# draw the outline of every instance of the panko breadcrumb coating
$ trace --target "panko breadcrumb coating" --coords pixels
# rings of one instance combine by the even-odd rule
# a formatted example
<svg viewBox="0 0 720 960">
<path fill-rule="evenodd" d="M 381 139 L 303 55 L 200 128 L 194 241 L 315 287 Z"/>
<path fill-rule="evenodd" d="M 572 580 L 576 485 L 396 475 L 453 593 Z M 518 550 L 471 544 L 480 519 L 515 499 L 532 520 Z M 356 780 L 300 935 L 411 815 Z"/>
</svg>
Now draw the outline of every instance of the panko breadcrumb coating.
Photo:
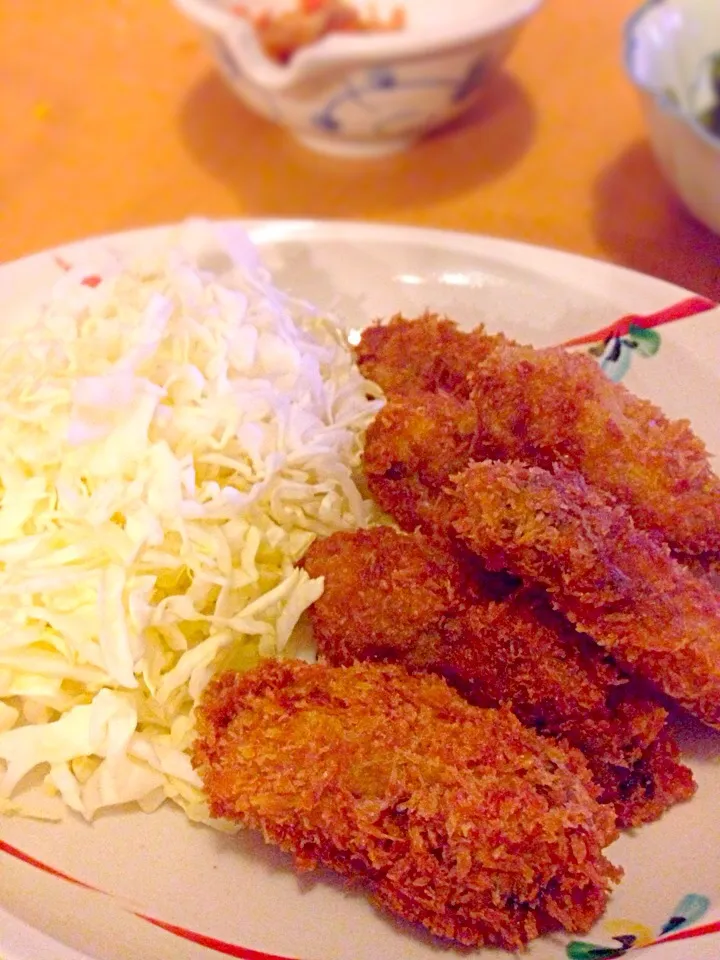
<svg viewBox="0 0 720 960">
<path fill-rule="evenodd" d="M 392 397 L 380 411 L 367 430 L 363 458 L 363 465 L 370 492 L 377 502 L 405 530 L 412 530 L 419 526 L 431 533 L 440 525 L 444 491 L 453 475 L 461 471 L 473 460 L 482 457 L 478 444 L 479 426 L 476 409 L 469 402 L 444 394 L 423 393 L 405 397 Z"/>
<path fill-rule="evenodd" d="M 311 577 L 324 577 L 324 593 L 308 610 L 319 654 L 334 665 L 349 665 L 359 659 L 401 663 L 411 670 L 439 672 L 471 702 L 486 706 L 507 703 L 523 723 L 555 737 L 563 737 L 585 753 L 596 781 L 602 785 L 601 801 L 614 804 L 620 827 L 635 826 L 659 816 L 669 806 L 692 795 L 694 786 L 691 772 L 669 753 L 675 744 L 664 730 L 667 711 L 640 691 L 591 640 L 583 636 L 550 607 L 546 596 L 523 589 L 502 592 L 479 566 L 470 562 L 447 542 L 432 541 L 419 534 L 404 534 L 386 526 L 336 534 L 313 543 L 302 562 Z M 660 754 L 651 748 L 661 733 L 668 739 L 668 748 Z"/>
<path fill-rule="evenodd" d="M 199 713 L 194 761 L 206 787 L 212 814 L 261 830 L 266 840 L 293 854 L 299 868 L 329 867 L 368 886 L 377 904 L 441 937 L 469 946 L 494 945 L 514 950 L 546 931 L 562 928 L 574 933 L 585 933 L 605 910 L 609 889 L 620 873 L 601 852 L 615 836 L 614 816 L 593 797 L 594 786 L 582 754 L 542 738 L 522 726 L 509 711 L 471 707 L 438 676 L 409 674 L 402 667 L 367 663 L 344 668 L 293 661 L 267 661 L 249 673 L 224 673 L 207 687 Z"/>
<path fill-rule="evenodd" d="M 415 320 L 396 315 L 386 324 L 374 324 L 362 331 L 360 342 L 354 349 L 357 362 L 364 376 L 378 384 L 388 396 L 412 394 L 419 391 L 441 392 L 465 397 L 469 395 L 468 377 L 496 346 L 512 342 L 500 334 L 487 334 L 481 325 L 470 332 L 461 331 L 455 323 L 434 313 L 427 312 Z"/>
<path fill-rule="evenodd" d="M 412 528 L 412 503 L 419 504 L 421 517 L 428 504 L 420 495 L 433 493 L 443 481 L 444 464 L 473 459 L 521 460 L 548 469 L 556 462 L 581 473 L 590 483 L 624 503 L 639 527 L 658 533 L 684 563 L 698 555 L 701 569 L 720 569 L 720 479 L 712 470 L 707 451 L 686 420 L 670 421 L 657 406 L 632 394 L 623 385 L 611 382 L 592 358 L 560 348 L 537 349 L 487 334 L 482 327 L 465 334 L 450 321 L 430 314 L 415 320 L 394 319 L 387 325 L 367 329 L 355 354 L 365 375 L 378 381 L 393 402 L 371 435 L 366 459 L 379 503 L 394 503 L 398 521 L 407 529 Z M 418 392 L 434 394 L 439 400 L 415 397 Z M 390 460 L 395 460 L 395 475 L 386 473 Z M 471 399 L 472 412 L 464 401 Z"/>
<path fill-rule="evenodd" d="M 623 665 L 654 684 L 706 723 L 720 727 L 720 595 L 710 583 L 696 576 L 672 558 L 667 546 L 656 536 L 637 528 L 627 510 L 590 486 L 579 473 L 558 466 L 552 471 L 511 462 L 484 461 L 473 464 L 457 478 L 456 496 L 461 512 L 453 524 L 464 543 L 478 554 L 490 568 L 507 570 L 531 582 L 541 584 L 549 593 L 553 604 L 584 632 L 609 651 Z"/>
<path fill-rule="evenodd" d="M 712 472 L 706 448 L 685 420 L 670 421 L 657 406 L 632 394 L 625 386 L 609 380 L 592 357 L 558 348 L 542 349 L 510 344 L 489 353 L 472 375 L 473 399 L 481 424 L 485 457 L 500 460 L 521 460 L 547 469 L 555 462 L 579 472 L 594 486 L 609 493 L 628 508 L 638 527 L 656 532 L 678 553 L 689 554 L 720 550 L 720 479 Z"/>
</svg>

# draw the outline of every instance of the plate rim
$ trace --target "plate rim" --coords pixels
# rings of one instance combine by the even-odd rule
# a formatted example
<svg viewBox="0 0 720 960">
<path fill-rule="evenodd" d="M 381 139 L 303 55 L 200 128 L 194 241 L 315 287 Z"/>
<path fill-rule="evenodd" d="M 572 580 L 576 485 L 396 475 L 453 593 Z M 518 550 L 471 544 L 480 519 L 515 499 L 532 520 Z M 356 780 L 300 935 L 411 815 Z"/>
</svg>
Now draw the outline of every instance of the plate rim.
<svg viewBox="0 0 720 960">
<path fill-rule="evenodd" d="M 160 238 L 190 219 L 202 219 L 219 226 L 231 226 L 245 229 L 260 249 L 278 243 L 293 241 L 311 243 L 331 240 L 366 241 L 432 246 L 486 257 L 506 266 L 518 266 L 569 286 L 588 275 L 611 290 L 622 282 L 623 297 L 629 293 L 630 300 L 657 299 L 658 304 L 693 295 L 693 291 L 657 277 L 608 261 L 550 246 L 467 231 L 420 226 L 393 222 L 349 220 L 338 218 L 297 218 L 269 217 L 247 218 L 200 216 L 179 221 L 148 225 L 107 233 L 99 233 L 61 243 L 0 263 L 0 289 L 11 281 L 13 272 L 29 270 L 55 255 L 67 256 L 93 247 L 117 244 L 126 249 L 155 235 Z M 54 960 L 100 960 L 64 944 L 8 912 L 0 901 L 0 956 L 5 960 L 35 960 L 52 949 Z M 629 302 L 628 311 L 653 308 Z"/>
<path fill-rule="evenodd" d="M 394 221 L 365 221 L 339 218 L 237 217 L 210 217 L 196 215 L 177 220 L 108 232 L 93 233 L 86 237 L 64 241 L 9 260 L 0 261 L 0 287 L 7 272 L 30 267 L 34 262 L 61 253 L 65 254 L 95 245 L 119 243 L 125 245 L 139 239 L 166 234 L 188 221 L 201 220 L 220 226 L 232 226 L 245 229 L 261 247 L 269 243 L 301 239 L 307 241 L 336 238 L 350 241 L 375 239 L 388 242 L 422 243 L 456 249 L 463 246 L 468 252 L 515 264 L 528 256 L 539 259 L 538 271 L 547 263 L 560 268 L 578 267 L 597 275 L 606 275 L 609 282 L 614 277 L 629 282 L 655 288 L 671 297 L 697 295 L 696 291 L 656 276 L 607 260 L 553 246 L 465 230 L 422 226 Z"/>
</svg>

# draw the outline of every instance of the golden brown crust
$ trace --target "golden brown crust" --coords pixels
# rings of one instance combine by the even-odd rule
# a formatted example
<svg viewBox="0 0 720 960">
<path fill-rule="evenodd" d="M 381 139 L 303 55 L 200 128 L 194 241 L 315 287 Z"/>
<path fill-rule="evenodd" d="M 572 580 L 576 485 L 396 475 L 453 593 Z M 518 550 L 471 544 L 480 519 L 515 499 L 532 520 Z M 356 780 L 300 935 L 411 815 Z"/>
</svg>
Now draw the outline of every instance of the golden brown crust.
<svg viewBox="0 0 720 960">
<path fill-rule="evenodd" d="M 666 727 L 650 744 L 631 767 L 619 767 L 588 760 L 594 779 L 601 789 L 600 798 L 603 803 L 613 803 L 619 826 L 636 826 L 656 820 L 673 804 L 690 799 L 697 789 L 691 770 L 680 762 L 680 753 L 677 743 Z"/>
<path fill-rule="evenodd" d="M 420 520 L 429 500 L 445 484 L 444 466 L 474 459 L 521 460 L 547 469 L 555 462 L 582 473 L 588 481 L 626 505 L 639 527 L 659 534 L 684 561 L 702 553 L 704 566 L 720 566 L 720 480 L 713 471 L 704 445 L 685 420 L 670 421 L 659 408 L 608 379 L 591 357 L 559 348 L 537 349 L 487 334 L 482 327 L 470 333 L 461 332 L 451 321 L 429 314 L 412 321 L 395 317 L 388 325 L 368 328 L 356 353 L 364 374 L 378 381 L 393 402 L 368 440 L 369 452 L 367 463 L 375 497 L 391 505 L 407 530 L 419 521 L 413 505 L 420 507 Z M 396 463 L 394 474 L 405 468 L 405 477 L 386 473 L 391 462 Z M 471 398 L 473 411 L 463 402 Z"/>
<path fill-rule="evenodd" d="M 493 568 L 507 570 L 547 589 L 554 605 L 584 632 L 610 651 L 617 660 L 668 694 L 705 722 L 720 727 L 720 596 L 709 582 L 694 575 L 671 557 L 668 547 L 657 537 L 636 527 L 628 511 L 588 485 L 580 474 L 561 468 L 550 471 L 517 463 L 485 461 L 473 464 L 457 478 L 457 499 L 463 514 L 453 523 L 463 542 Z"/>
<path fill-rule="evenodd" d="M 402 667 L 365 664 L 340 669 L 297 661 L 268 661 L 248 674 L 225 674 L 209 685 L 199 711 L 195 762 L 205 784 L 213 814 L 262 830 L 265 839 L 292 853 L 300 867 L 328 866 L 345 876 L 366 881 L 378 903 L 435 934 L 469 946 L 494 945 L 514 950 L 544 931 L 560 928 L 585 933 L 605 909 L 609 886 L 620 874 L 601 853 L 615 835 L 612 813 L 593 799 L 594 786 L 581 753 L 540 738 L 520 725 L 509 711 L 484 710 L 468 705 L 437 676 L 410 676 Z"/>
<path fill-rule="evenodd" d="M 356 360 L 364 376 L 378 384 L 389 397 L 409 395 L 419 392 L 439 392 L 464 397 L 469 395 L 468 377 L 497 345 L 511 343 L 502 335 L 489 335 L 481 325 L 470 332 L 461 331 L 455 323 L 444 317 L 427 312 L 416 319 L 407 319 L 397 314 L 386 324 L 374 324 L 363 331 L 360 342 L 355 349 Z"/>
<path fill-rule="evenodd" d="M 689 554 L 720 550 L 720 480 L 711 469 L 707 451 L 686 420 L 670 421 L 657 406 L 632 394 L 623 385 L 611 382 L 591 357 L 557 348 L 538 350 L 528 346 L 508 345 L 490 353 L 472 376 L 473 398 L 482 427 L 485 456 L 497 460 L 522 460 L 548 469 L 555 462 L 578 471 L 591 483 L 626 505 L 639 527 L 658 533 L 676 552 Z"/>
<path fill-rule="evenodd" d="M 337 533 L 313 543 L 301 563 L 312 578 L 324 577 L 324 593 L 309 610 L 318 652 L 335 665 L 350 665 L 358 659 L 401 660 L 422 664 L 424 656 L 432 657 L 441 642 L 444 619 L 464 604 L 471 585 L 457 558 L 431 544 L 422 537 L 401 535 L 390 527 L 377 527 L 369 530 Z"/>
<path fill-rule="evenodd" d="M 335 665 L 348 665 L 359 659 L 402 663 L 411 670 L 428 670 L 441 674 L 471 702 L 485 706 L 507 703 L 524 724 L 568 741 L 583 751 L 603 785 L 603 801 L 616 803 L 620 827 L 635 826 L 661 814 L 660 797 L 669 805 L 693 793 L 692 774 L 678 762 L 675 793 L 667 777 L 664 789 L 655 791 L 651 767 L 641 776 L 635 772 L 665 724 L 667 712 L 641 692 L 592 641 L 580 634 L 537 592 L 506 587 L 504 594 L 482 569 L 468 562 L 450 543 L 384 528 L 337 534 L 313 544 L 303 562 L 312 577 L 325 577 L 324 593 L 309 611 L 319 654 Z"/>
<path fill-rule="evenodd" d="M 464 469 L 477 454 L 478 420 L 475 409 L 469 402 L 444 394 L 423 393 L 411 396 L 391 399 L 379 413 L 367 431 L 363 461 L 369 489 L 380 506 L 389 513 L 404 530 L 412 530 L 419 526 L 431 533 L 438 527 L 443 499 L 443 491 L 454 474 Z"/>
</svg>

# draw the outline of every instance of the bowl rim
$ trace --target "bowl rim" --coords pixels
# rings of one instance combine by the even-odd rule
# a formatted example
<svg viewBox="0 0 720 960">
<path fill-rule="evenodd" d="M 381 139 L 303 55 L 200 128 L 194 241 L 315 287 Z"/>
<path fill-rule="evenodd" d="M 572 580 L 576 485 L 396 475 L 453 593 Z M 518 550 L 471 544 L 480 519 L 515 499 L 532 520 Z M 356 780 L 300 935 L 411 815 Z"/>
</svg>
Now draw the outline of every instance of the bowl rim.
<svg viewBox="0 0 720 960">
<path fill-rule="evenodd" d="M 660 6 L 677 2 L 677 0 L 645 0 L 645 2 L 628 17 L 623 28 L 623 64 L 625 71 L 636 88 L 650 97 L 662 111 L 671 115 L 687 126 L 702 140 L 720 153 L 720 138 L 709 131 L 707 127 L 694 115 L 680 106 L 666 89 L 651 86 L 638 78 L 633 65 L 634 50 L 638 40 L 638 29 L 642 21 L 651 10 Z"/>
<path fill-rule="evenodd" d="M 420 30 L 404 29 L 385 33 L 331 34 L 298 51 L 289 64 L 277 64 L 260 51 L 252 25 L 248 20 L 234 13 L 220 0 L 173 0 L 175 6 L 191 20 L 215 31 L 231 31 L 249 47 L 256 47 L 266 62 L 265 74 L 270 85 L 285 85 L 315 67 L 338 66 L 349 60 L 374 62 L 392 57 L 417 57 L 425 53 L 435 54 L 448 49 L 462 46 L 501 30 L 521 24 L 538 10 L 546 0 L 507 0 L 496 8 L 491 16 L 471 16 L 449 26 Z"/>
</svg>

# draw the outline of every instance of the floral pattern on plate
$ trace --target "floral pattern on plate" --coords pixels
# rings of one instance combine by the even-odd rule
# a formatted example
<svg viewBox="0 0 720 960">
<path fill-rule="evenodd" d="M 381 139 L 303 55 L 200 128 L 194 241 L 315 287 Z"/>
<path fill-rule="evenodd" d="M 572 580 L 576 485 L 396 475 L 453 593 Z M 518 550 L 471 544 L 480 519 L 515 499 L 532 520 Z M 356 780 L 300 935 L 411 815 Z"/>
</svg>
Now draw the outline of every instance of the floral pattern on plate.
<svg viewBox="0 0 720 960">
<path fill-rule="evenodd" d="M 684 930 L 687 937 L 698 936 L 717 931 L 720 924 L 711 924 L 707 927 L 691 927 L 690 925 L 704 916 L 710 905 L 709 897 L 693 893 L 682 898 L 656 936 L 646 925 L 631 921 L 621 920 L 605 921 L 604 927 L 616 943 L 612 946 L 582 941 L 571 941 L 566 948 L 567 960 L 610 960 L 625 956 L 629 951 L 677 938 L 668 935 Z"/>
<path fill-rule="evenodd" d="M 661 337 L 655 328 L 662 325 L 684 319 L 709 310 L 717 306 L 714 302 L 701 297 L 690 297 L 654 314 L 645 317 L 632 315 L 621 318 L 611 325 L 593 333 L 580 336 L 562 344 L 566 347 L 588 345 L 589 353 L 598 358 L 601 367 L 611 381 L 620 382 L 630 368 L 633 354 L 646 358 L 657 355 L 661 345 Z"/>
</svg>

